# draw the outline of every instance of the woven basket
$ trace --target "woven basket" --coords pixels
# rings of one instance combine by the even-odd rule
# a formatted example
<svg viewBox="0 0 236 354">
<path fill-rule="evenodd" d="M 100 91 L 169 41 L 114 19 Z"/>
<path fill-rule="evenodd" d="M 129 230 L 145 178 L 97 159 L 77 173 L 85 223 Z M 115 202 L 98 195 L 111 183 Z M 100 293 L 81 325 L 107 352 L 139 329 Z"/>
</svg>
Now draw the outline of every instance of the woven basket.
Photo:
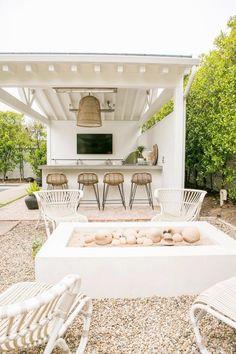
<svg viewBox="0 0 236 354">
<path fill-rule="evenodd" d="M 96 97 L 92 96 L 89 95 L 84 97 L 80 100 L 78 113 L 77 118 L 77 126 L 86 127 L 98 127 L 102 126 L 101 115 L 100 109 L 100 105 L 99 101 Z"/>
</svg>

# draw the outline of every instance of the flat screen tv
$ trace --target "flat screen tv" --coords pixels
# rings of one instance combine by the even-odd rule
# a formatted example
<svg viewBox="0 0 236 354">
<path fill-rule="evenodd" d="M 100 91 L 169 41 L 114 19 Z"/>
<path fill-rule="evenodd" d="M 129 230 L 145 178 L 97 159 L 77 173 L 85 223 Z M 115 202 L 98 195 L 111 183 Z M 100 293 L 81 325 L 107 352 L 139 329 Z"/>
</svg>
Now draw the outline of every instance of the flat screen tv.
<svg viewBox="0 0 236 354">
<path fill-rule="evenodd" d="M 77 154 L 112 154 L 112 134 L 77 134 Z"/>
</svg>

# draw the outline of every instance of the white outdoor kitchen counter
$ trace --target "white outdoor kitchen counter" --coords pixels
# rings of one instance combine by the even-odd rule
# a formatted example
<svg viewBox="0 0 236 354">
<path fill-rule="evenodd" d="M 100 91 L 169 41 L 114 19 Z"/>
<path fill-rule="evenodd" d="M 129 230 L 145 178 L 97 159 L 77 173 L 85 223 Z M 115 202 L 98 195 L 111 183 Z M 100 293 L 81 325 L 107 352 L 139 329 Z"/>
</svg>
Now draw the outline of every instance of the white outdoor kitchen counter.
<svg viewBox="0 0 236 354">
<path fill-rule="evenodd" d="M 46 179 L 46 175 L 54 173 L 62 173 L 66 175 L 68 180 L 68 185 L 70 189 L 77 189 L 78 187 L 77 179 L 79 174 L 85 172 L 95 172 L 98 176 L 99 181 L 99 185 L 100 199 L 102 195 L 103 178 L 104 174 L 108 172 L 119 172 L 123 173 L 124 177 L 124 188 L 126 203 L 127 206 L 128 204 L 130 193 L 131 181 L 132 175 L 136 172 L 146 172 L 151 173 L 152 177 L 152 192 L 157 188 L 162 187 L 162 166 L 158 165 L 120 165 L 115 163 L 111 165 L 105 164 L 87 164 L 56 164 L 39 166 L 42 170 L 43 189 L 47 189 Z M 144 187 L 140 186 L 137 190 L 136 194 L 137 198 L 146 198 L 146 192 Z M 89 199 L 94 198 L 93 191 L 89 188 L 85 188 L 84 193 L 84 199 Z M 110 198 L 119 198 L 118 193 L 117 195 L 118 189 L 114 187 L 109 190 Z"/>
<path fill-rule="evenodd" d="M 116 171 L 121 170 L 119 171 L 131 170 L 144 171 L 162 171 L 162 166 L 158 165 L 133 165 L 135 164 L 129 165 L 114 165 L 116 164 L 110 165 L 101 165 L 103 164 L 97 165 L 88 165 L 84 164 L 80 165 L 81 164 L 75 165 L 77 164 L 71 165 L 64 165 L 54 164 L 52 165 L 43 165 L 39 167 L 40 169 L 45 170 L 53 170 L 57 171 L 68 170 L 90 171 L 97 170 L 110 171 L 114 170 Z"/>
</svg>

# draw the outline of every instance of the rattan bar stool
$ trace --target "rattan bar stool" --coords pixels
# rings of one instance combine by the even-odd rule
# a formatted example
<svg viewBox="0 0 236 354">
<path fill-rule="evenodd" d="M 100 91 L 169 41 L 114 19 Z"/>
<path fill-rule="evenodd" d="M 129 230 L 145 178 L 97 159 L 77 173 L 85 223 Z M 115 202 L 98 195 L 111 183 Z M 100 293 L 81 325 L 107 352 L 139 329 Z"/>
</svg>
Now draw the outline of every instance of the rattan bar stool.
<svg viewBox="0 0 236 354">
<path fill-rule="evenodd" d="M 46 178 L 47 188 L 48 189 L 68 189 L 68 181 L 66 175 L 65 175 L 61 173 L 57 173 L 53 174 L 48 174 Z"/>
<path fill-rule="evenodd" d="M 152 175 L 149 173 L 143 172 L 145 173 L 134 173 L 131 180 L 131 187 L 130 198 L 129 205 L 131 210 L 135 201 L 138 202 L 139 204 L 142 202 L 147 201 L 152 208 L 153 210 L 153 205 L 152 190 L 151 186 L 152 180 Z M 147 198 L 148 199 L 137 199 L 135 200 L 135 196 L 137 188 L 137 186 L 144 186 L 146 190 Z"/>
<path fill-rule="evenodd" d="M 93 173 L 81 173 L 78 175 L 78 179 L 79 189 L 85 190 L 84 189 L 85 186 L 89 186 L 93 187 L 94 192 L 96 200 L 89 200 L 83 199 L 82 204 L 86 203 L 89 204 L 97 203 L 99 210 L 100 208 L 100 202 L 98 186 L 98 178 L 97 174 Z"/>
<path fill-rule="evenodd" d="M 104 175 L 103 182 L 103 201 L 102 203 L 103 211 L 106 203 L 114 204 L 114 202 L 121 202 L 125 209 L 126 209 L 125 199 L 124 192 L 123 184 L 124 182 L 124 177 L 122 173 L 107 173 Z M 108 200 L 107 198 L 109 189 L 110 186 L 114 187 L 118 187 L 121 199 L 113 199 Z"/>
</svg>

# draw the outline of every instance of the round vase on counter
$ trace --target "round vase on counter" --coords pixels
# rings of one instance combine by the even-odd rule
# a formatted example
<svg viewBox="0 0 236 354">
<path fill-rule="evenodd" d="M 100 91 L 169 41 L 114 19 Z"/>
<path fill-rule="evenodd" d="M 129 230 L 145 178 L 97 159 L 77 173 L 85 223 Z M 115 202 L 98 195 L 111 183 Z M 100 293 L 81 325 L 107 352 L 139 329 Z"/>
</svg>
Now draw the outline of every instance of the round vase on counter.
<svg viewBox="0 0 236 354">
<path fill-rule="evenodd" d="M 31 210 L 38 209 L 38 203 L 36 197 L 33 195 L 29 195 L 25 197 L 25 203 L 28 209 Z"/>
</svg>

